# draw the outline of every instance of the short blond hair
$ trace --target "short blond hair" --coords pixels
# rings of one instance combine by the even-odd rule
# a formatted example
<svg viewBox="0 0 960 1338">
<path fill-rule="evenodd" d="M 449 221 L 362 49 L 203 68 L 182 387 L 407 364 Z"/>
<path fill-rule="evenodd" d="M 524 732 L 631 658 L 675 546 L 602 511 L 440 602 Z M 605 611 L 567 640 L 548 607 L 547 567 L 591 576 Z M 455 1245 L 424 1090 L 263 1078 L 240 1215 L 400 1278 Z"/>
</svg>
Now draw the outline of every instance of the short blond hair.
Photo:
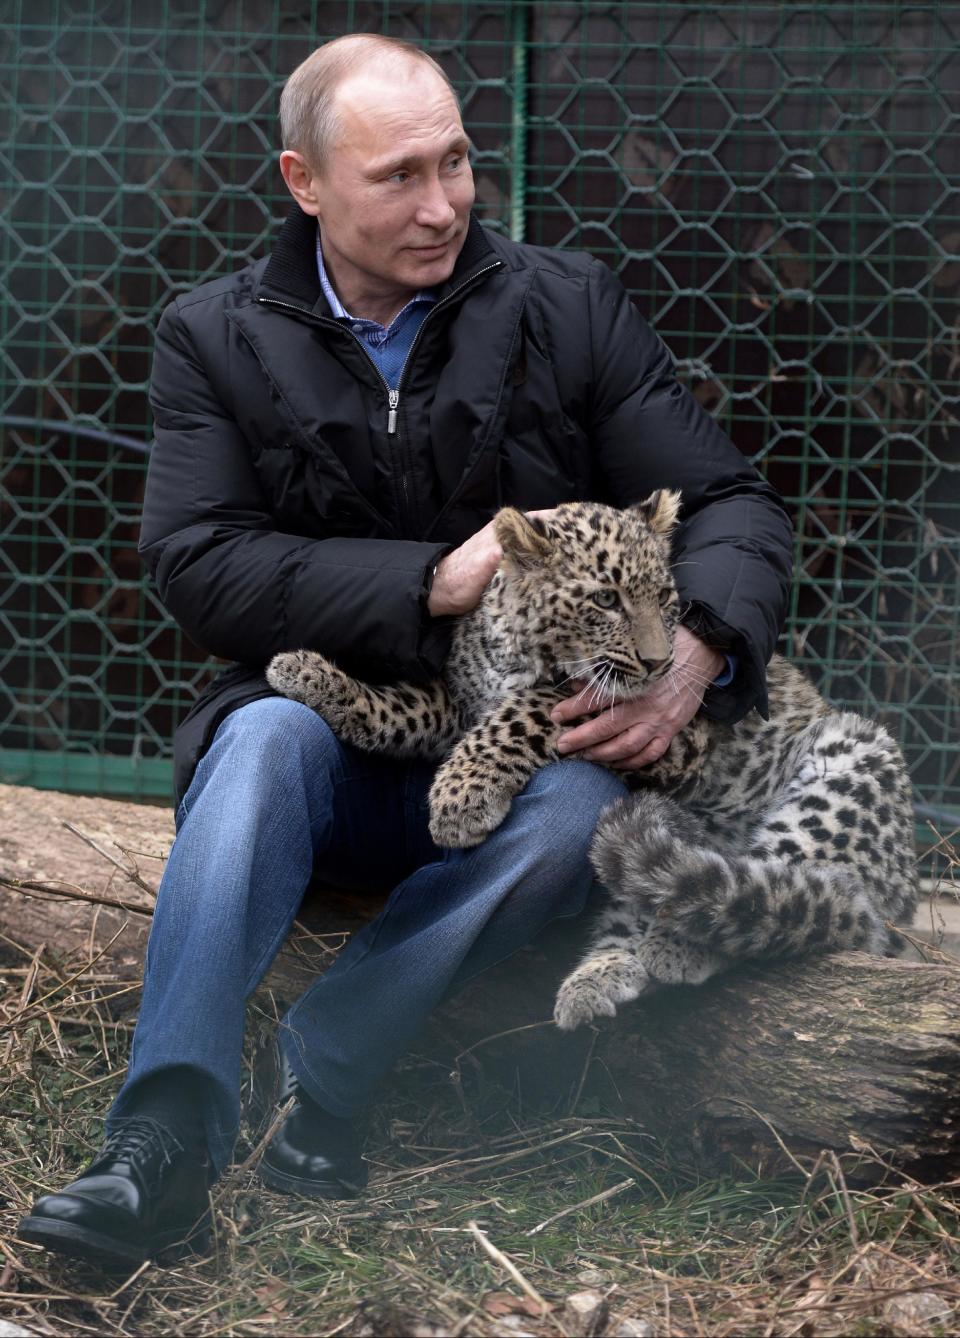
<svg viewBox="0 0 960 1338">
<path fill-rule="evenodd" d="M 287 80 L 280 98 L 280 120 L 283 149 L 299 151 L 315 171 L 322 167 L 339 130 L 339 120 L 334 96 L 339 85 L 349 76 L 367 64 L 378 60 L 388 71 L 417 60 L 435 71 L 448 87 L 459 109 L 459 100 L 449 78 L 438 63 L 424 51 L 406 40 L 373 33 L 358 33 L 337 38 L 318 48 L 297 67 Z"/>
</svg>

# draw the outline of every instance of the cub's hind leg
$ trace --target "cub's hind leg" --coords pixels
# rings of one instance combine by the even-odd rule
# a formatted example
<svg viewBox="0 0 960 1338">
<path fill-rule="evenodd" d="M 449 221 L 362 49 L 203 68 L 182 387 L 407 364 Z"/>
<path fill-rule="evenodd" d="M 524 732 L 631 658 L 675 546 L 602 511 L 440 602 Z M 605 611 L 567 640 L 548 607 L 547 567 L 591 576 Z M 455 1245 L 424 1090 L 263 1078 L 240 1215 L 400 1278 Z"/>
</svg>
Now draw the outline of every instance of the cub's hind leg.
<svg viewBox="0 0 960 1338">
<path fill-rule="evenodd" d="M 778 929 L 776 940 L 792 951 L 815 947 L 855 947 L 874 952 L 899 952 L 904 942 L 885 922 L 910 923 L 917 906 L 918 890 L 914 842 L 912 793 L 904 759 L 898 746 L 883 725 L 850 712 L 835 712 L 815 721 L 805 730 L 792 754 L 794 766 L 779 795 L 758 821 L 751 835 L 749 857 L 771 863 L 786 862 L 795 871 L 797 886 L 788 898 L 782 898 L 778 910 L 782 922 L 791 910 L 790 922 Z M 834 883 L 825 903 L 816 881 L 820 877 Z M 809 870 L 814 886 L 804 887 L 803 871 Z"/>
<path fill-rule="evenodd" d="M 657 925 L 619 939 L 611 935 L 614 926 L 608 920 L 581 963 L 563 981 L 558 991 L 554 1014 L 555 1021 L 562 1030 L 571 1030 L 600 1016 L 615 1016 L 618 1005 L 635 1000 L 663 985 L 700 984 L 723 969 L 728 963 L 700 945 L 684 940 Z"/>
<path fill-rule="evenodd" d="M 562 982 L 556 997 L 554 1019 L 561 1030 L 572 1030 L 601 1016 L 615 1016 L 618 1005 L 635 1000 L 647 992 L 654 984 L 635 951 L 637 944 L 623 943 L 606 945 L 601 941 L 592 947 L 583 961 Z"/>
<path fill-rule="evenodd" d="M 812 722 L 791 744 L 781 763 L 783 773 L 771 801 L 758 817 L 745 855 L 733 855 L 680 841 L 663 847 L 656 859 L 628 871 L 638 910 L 675 934 L 729 959 L 857 948 L 878 954 L 895 947 L 884 920 L 910 918 L 916 903 L 916 880 L 911 848 L 909 788 L 900 752 L 882 727 L 851 714 L 833 714 Z M 621 823 L 620 844 L 627 848 L 649 844 L 640 812 Z"/>
<path fill-rule="evenodd" d="M 398 757 L 440 757 L 454 744 L 459 732 L 457 712 L 443 680 L 437 679 L 424 686 L 411 684 L 369 685 L 349 676 L 317 652 L 302 650 L 276 655 L 266 670 L 267 681 L 282 695 L 302 702 L 320 714 L 340 740 L 362 750 Z"/>
</svg>

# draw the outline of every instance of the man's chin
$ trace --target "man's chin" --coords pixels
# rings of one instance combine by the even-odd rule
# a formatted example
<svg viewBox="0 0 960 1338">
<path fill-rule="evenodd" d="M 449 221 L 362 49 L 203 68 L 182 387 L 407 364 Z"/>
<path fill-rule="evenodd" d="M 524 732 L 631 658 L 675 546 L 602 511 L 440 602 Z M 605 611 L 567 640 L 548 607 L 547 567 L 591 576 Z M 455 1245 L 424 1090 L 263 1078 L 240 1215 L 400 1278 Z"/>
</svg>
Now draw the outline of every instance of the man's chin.
<svg viewBox="0 0 960 1338">
<path fill-rule="evenodd" d="M 446 281 L 452 273 L 463 243 L 463 237 L 459 236 L 440 248 L 408 248 L 406 255 L 407 263 L 411 272 L 415 277 L 415 285 L 421 287 L 434 286 Z"/>
</svg>

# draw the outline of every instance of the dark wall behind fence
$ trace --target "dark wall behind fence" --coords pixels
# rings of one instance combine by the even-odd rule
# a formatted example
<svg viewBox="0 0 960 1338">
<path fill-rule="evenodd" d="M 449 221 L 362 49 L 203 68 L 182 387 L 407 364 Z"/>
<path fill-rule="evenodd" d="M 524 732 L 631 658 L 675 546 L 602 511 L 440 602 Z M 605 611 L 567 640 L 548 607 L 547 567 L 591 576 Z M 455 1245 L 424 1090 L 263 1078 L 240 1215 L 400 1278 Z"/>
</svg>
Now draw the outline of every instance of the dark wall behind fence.
<svg viewBox="0 0 960 1338">
<path fill-rule="evenodd" d="M 904 745 L 921 802 L 960 809 L 960 618 L 960 314 L 960 3 L 332 3 L 7 0 L 0 44 L 0 471 L 0 778 L 145 796 L 168 794 L 170 734 L 212 667 L 176 630 L 144 581 L 135 548 L 150 429 L 145 393 L 155 321 L 170 297 L 264 252 L 287 207 L 276 165 L 276 107 L 282 79 L 323 39 L 353 30 L 384 31 L 422 42 L 452 75 L 475 140 L 479 211 L 490 224 L 537 243 L 588 249 L 615 268 L 676 356 L 683 379 L 793 504 L 798 576 L 784 648 L 835 702 L 883 716 Z"/>
</svg>

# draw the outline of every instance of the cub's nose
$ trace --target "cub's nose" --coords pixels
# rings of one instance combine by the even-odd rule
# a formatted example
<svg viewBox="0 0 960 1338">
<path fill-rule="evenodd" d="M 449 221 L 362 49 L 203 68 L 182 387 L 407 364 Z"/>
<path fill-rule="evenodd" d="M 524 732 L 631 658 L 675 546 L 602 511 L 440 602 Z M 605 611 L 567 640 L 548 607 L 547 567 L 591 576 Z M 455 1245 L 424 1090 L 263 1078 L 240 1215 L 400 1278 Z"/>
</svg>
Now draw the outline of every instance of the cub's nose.
<svg viewBox="0 0 960 1338">
<path fill-rule="evenodd" d="M 660 659 L 641 659 L 641 663 L 649 675 L 655 675 L 665 670 L 670 665 L 671 661 L 670 657 L 665 657 Z"/>
</svg>

